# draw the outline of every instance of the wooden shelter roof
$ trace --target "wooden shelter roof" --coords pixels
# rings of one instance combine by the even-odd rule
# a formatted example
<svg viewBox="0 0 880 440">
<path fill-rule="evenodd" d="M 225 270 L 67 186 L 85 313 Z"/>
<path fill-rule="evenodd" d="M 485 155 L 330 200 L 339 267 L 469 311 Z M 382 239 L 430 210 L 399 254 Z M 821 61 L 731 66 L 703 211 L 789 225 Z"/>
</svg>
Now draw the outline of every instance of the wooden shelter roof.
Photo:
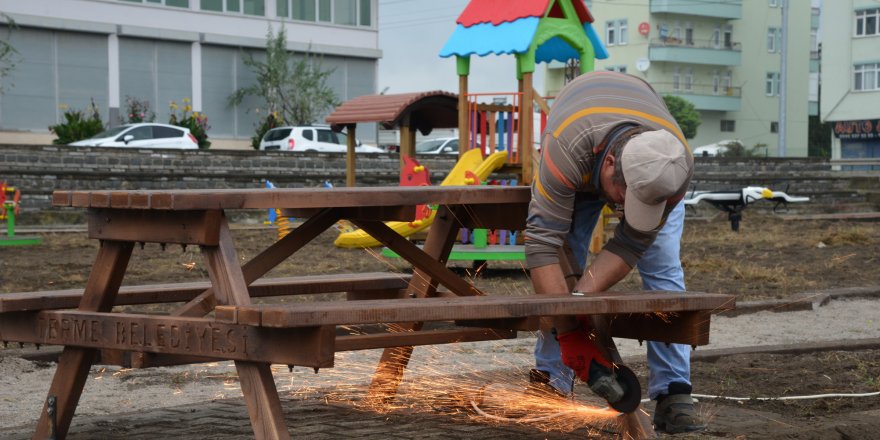
<svg viewBox="0 0 880 440">
<path fill-rule="evenodd" d="M 398 127 L 408 119 L 409 126 L 417 129 L 425 135 L 429 134 L 434 128 L 454 128 L 458 126 L 458 95 L 443 91 L 429 91 L 412 93 L 380 95 L 368 95 L 355 98 L 344 103 L 325 119 L 336 131 L 349 124 L 375 122 L 382 124 L 384 128 L 391 129 Z"/>
</svg>

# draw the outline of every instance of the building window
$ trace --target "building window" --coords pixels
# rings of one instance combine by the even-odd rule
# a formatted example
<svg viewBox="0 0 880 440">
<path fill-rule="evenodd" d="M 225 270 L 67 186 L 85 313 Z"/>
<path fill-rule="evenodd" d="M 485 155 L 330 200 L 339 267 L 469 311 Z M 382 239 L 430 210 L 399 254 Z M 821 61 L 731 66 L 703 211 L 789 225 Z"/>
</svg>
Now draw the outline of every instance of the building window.
<svg viewBox="0 0 880 440">
<path fill-rule="evenodd" d="M 767 33 L 767 48 L 768 52 L 772 53 L 781 52 L 781 48 L 782 28 L 769 27 Z"/>
<path fill-rule="evenodd" d="M 735 120 L 720 120 L 720 131 L 723 132 L 734 132 L 735 130 Z"/>
<path fill-rule="evenodd" d="M 733 96 L 732 83 L 732 71 L 728 70 L 723 78 L 722 83 L 722 89 L 724 93 L 729 96 Z"/>
<path fill-rule="evenodd" d="M 718 48 L 720 48 L 721 44 L 721 30 L 720 26 L 716 26 L 713 32 L 712 39 L 712 43 L 713 47 Z"/>
<path fill-rule="evenodd" d="M 713 71 L 713 94 L 718 95 L 720 92 L 721 83 L 721 79 L 718 71 Z"/>
<path fill-rule="evenodd" d="M 626 19 L 622 19 L 624 20 L 619 20 L 618 25 L 618 44 L 622 45 L 626 45 L 628 42 L 628 24 Z"/>
<path fill-rule="evenodd" d="M 605 67 L 605 71 L 610 71 L 622 73 L 626 73 L 627 69 L 625 65 L 617 65 L 615 66 L 609 66 Z"/>
<path fill-rule="evenodd" d="M 693 23 L 688 22 L 686 23 L 685 24 L 685 43 L 688 45 L 694 45 L 693 31 L 694 31 L 693 27 Z"/>
<path fill-rule="evenodd" d="M 855 12 L 855 36 L 871 36 L 880 34 L 880 9 L 879 7 L 874 9 L 868 9 Z"/>
<path fill-rule="evenodd" d="M 853 89 L 856 91 L 865 91 L 880 90 L 880 63 L 873 63 L 869 64 L 854 65 L 854 72 Z"/>
<path fill-rule="evenodd" d="M 779 123 L 776 121 L 772 121 L 770 125 L 770 129 L 771 133 L 778 133 L 779 131 Z"/>
<path fill-rule="evenodd" d="M 732 34 L 733 30 L 732 26 L 728 25 L 724 27 L 724 33 L 723 37 L 724 41 L 724 47 L 728 49 L 732 49 L 733 47 Z"/>
<path fill-rule="evenodd" d="M 200 4 L 201 10 L 220 12 L 261 16 L 265 15 L 264 4 L 263 0 L 200 0 Z"/>
<path fill-rule="evenodd" d="M 681 81 L 680 68 L 676 68 L 673 73 L 672 82 L 673 90 L 680 90 L 681 87 L 680 82 Z"/>
<path fill-rule="evenodd" d="M 768 0 L 768 3 L 770 7 L 778 7 L 779 5 L 778 0 Z"/>
<path fill-rule="evenodd" d="M 120 0 L 123 1 L 136 3 L 159 4 L 163 4 L 166 6 L 178 7 L 185 8 L 189 8 L 189 0 Z"/>
<path fill-rule="evenodd" d="M 372 26 L 372 0 L 277 0 L 277 16 L 297 20 L 313 22 L 317 21 L 347 26 Z"/>
<path fill-rule="evenodd" d="M 689 91 L 691 91 L 693 87 L 693 69 L 689 68 L 685 70 L 684 81 L 684 90 Z"/>
<path fill-rule="evenodd" d="M 617 21 L 606 21 L 606 46 L 612 46 L 616 44 Z"/>
<path fill-rule="evenodd" d="M 779 91 L 779 72 L 769 72 L 766 74 L 765 89 L 765 94 L 768 96 L 777 96 Z"/>
</svg>

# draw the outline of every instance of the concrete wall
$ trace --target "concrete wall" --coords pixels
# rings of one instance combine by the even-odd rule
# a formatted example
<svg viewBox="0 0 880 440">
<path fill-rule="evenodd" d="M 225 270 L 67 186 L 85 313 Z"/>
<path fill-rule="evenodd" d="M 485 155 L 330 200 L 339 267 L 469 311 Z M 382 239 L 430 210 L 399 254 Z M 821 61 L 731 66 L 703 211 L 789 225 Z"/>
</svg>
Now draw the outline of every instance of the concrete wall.
<svg viewBox="0 0 880 440">
<path fill-rule="evenodd" d="M 345 154 L 293 153 L 242 151 L 119 149 L 85 148 L 58 146 L 0 145 L 0 178 L 22 191 L 22 208 L 28 213 L 48 208 L 54 190 L 256 188 L 262 188 L 267 178 L 279 187 L 315 187 L 328 180 L 337 187 L 345 184 Z M 781 158 L 757 159 L 697 158 L 694 183 L 697 190 L 716 190 L 737 189 L 750 185 L 766 186 L 776 190 L 786 190 L 789 194 L 810 196 L 815 202 L 810 208 L 822 212 L 845 209 L 844 205 L 864 203 L 865 197 L 857 188 L 880 188 L 880 172 L 861 174 L 831 171 L 828 163 L 820 160 Z M 397 185 L 399 180 L 397 154 L 360 154 L 357 158 L 358 186 Z M 432 182 L 439 183 L 454 165 L 455 157 L 420 156 L 418 160 L 431 171 Z"/>
</svg>

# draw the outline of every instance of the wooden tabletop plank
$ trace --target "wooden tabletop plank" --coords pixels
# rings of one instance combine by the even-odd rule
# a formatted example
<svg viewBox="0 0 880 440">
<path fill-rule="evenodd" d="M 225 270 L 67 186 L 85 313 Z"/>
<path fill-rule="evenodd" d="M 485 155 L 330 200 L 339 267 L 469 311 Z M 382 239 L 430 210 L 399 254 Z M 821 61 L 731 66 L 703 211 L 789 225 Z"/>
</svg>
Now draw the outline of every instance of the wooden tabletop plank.
<svg viewBox="0 0 880 440">
<path fill-rule="evenodd" d="M 261 325 L 272 327 L 288 327 L 429 321 L 510 318 L 569 315 L 646 313 L 668 313 L 697 310 L 715 312 L 730 309 L 735 306 L 735 296 L 731 295 L 685 292 L 647 292 L 621 293 L 615 292 L 595 296 L 539 295 L 514 297 L 502 296 L 455 297 L 358 301 L 288 305 L 267 305 L 238 307 L 252 315 L 254 311 L 261 311 Z M 223 316 L 235 316 L 233 310 L 223 310 Z"/>
<path fill-rule="evenodd" d="M 221 209 L 316 208 L 378 206 L 394 206 L 428 204 L 495 204 L 502 208 L 505 204 L 528 204 L 530 199 L 530 187 L 469 186 L 417 187 L 395 187 L 262 189 L 174 190 L 136 191 L 57 191 L 53 193 L 53 205 L 61 207 L 139 209 L 188 210 Z"/>
<path fill-rule="evenodd" d="M 294 277 L 260 279 L 249 285 L 249 291 L 252 297 L 264 297 L 372 290 L 403 289 L 408 285 L 411 275 L 377 272 L 379 273 L 372 273 L 317 275 Z M 183 302 L 188 301 L 211 287 L 209 281 L 133 286 L 121 286 L 115 305 L 126 305 Z M 71 289 L 67 290 L 27 292 L 0 294 L 0 313 L 42 310 L 76 308 L 82 297 L 83 289 Z"/>
</svg>

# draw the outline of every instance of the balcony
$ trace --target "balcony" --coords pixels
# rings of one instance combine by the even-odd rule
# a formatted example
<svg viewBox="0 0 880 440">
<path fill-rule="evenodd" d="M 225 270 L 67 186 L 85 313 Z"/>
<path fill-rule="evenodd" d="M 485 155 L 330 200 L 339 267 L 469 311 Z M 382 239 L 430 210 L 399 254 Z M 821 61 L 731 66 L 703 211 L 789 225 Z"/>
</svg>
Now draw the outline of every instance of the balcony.
<svg viewBox="0 0 880 440">
<path fill-rule="evenodd" d="M 697 40 L 685 41 L 675 38 L 654 38 L 650 40 L 649 57 L 651 61 L 683 63 L 706 65 L 729 66 L 737 66 L 741 64 L 741 44 L 736 42 L 709 40 Z"/>
<path fill-rule="evenodd" d="M 739 111 L 741 106 L 741 87 L 718 87 L 717 89 L 712 85 L 686 84 L 682 82 L 677 86 L 673 83 L 652 83 L 652 85 L 659 94 L 664 95 L 673 95 L 678 96 L 694 104 L 696 109 L 702 111 Z"/>
<path fill-rule="evenodd" d="M 705 17 L 728 19 L 738 19 L 742 18 L 742 0 L 718 0 L 709 2 L 704 0 L 650 0 L 650 11 L 652 14 L 657 13 L 678 14 Z"/>
</svg>

